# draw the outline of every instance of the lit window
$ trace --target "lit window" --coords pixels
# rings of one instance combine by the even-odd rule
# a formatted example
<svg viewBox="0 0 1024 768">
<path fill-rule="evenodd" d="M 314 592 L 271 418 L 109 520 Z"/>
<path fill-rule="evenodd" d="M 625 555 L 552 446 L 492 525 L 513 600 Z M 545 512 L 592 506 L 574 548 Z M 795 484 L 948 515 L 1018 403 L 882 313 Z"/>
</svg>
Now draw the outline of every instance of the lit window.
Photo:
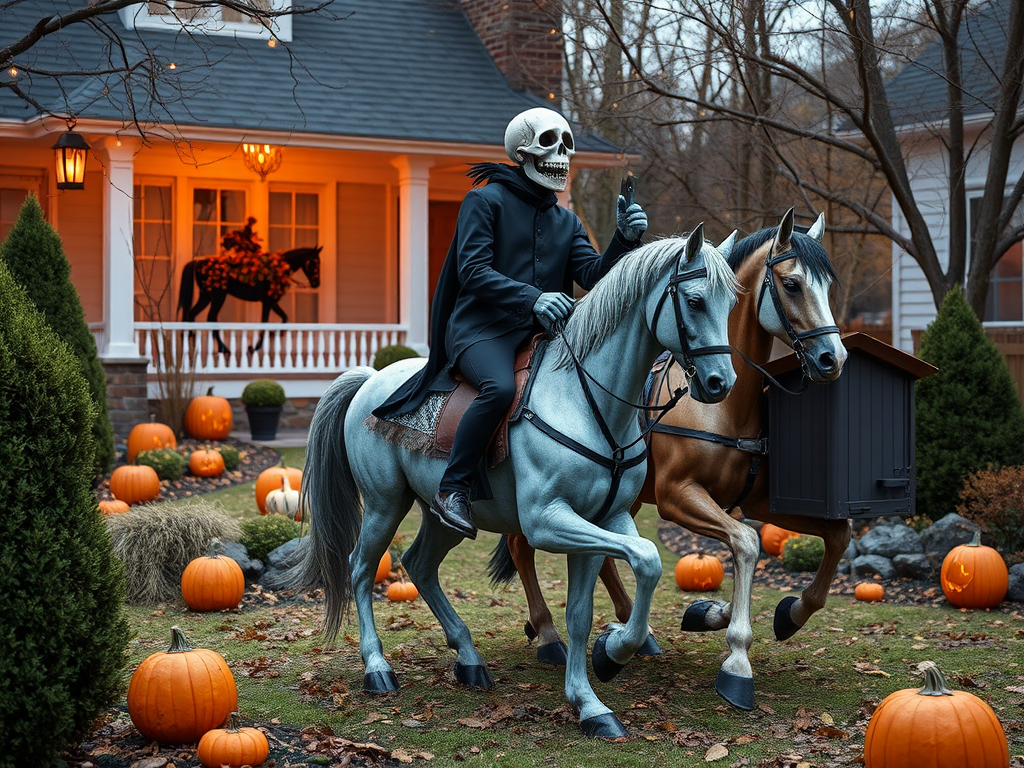
<svg viewBox="0 0 1024 768">
<path fill-rule="evenodd" d="M 205 4 L 199 5 L 181 0 L 151 0 L 148 2 L 130 6 L 118 10 L 122 21 L 127 28 L 148 29 L 186 28 L 191 32 L 202 32 L 210 34 L 271 40 L 292 41 L 292 15 L 284 15 L 262 21 L 239 11 L 235 8 L 219 4 Z M 246 0 L 246 4 L 252 7 L 254 11 L 286 11 L 292 9 L 292 0 Z"/>
<path fill-rule="evenodd" d="M 168 322 L 174 320 L 172 294 L 174 288 L 173 281 L 172 243 L 173 235 L 173 201 L 172 186 L 168 183 L 143 183 L 134 185 L 133 198 L 135 293 L 135 317 L 136 321 Z"/>
<path fill-rule="evenodd" d="M 1010 247 L 997 262 L 991 274 L 985 308 L 984 321 L 995 323 L 1024 321 L 1024 274 L 1022 274 L 1022 244 L 1018 242 Z M 972 232 L 976 221 L 981 202 L 981 197 L 970 198 L 969 208 Z M 1013 224 L 1018 224 L 1021 213 L 1020 210 Z"/>
<path fill-rule="evenodd" d="M 320 245 L 319 238 L 319 196 L 315 193 L 292 191 L 281 191 L 276 189 L 269 194 L 269 233 L 268 250 L 284 252 L 299 248 L 311 248 Z M 294 273 L 291 286 L 280 303 L 292 322 L 307 323 L 319 323 L 319 309 L 318 290 L 305 286 L 307 278 L 303 272 Z"/>
<path fill-rule="evenodd" d="M 244 227 L 247 219 L 247 198 L 245 189 L 195 188 L 193 192 L 192 233 L 192 258 L 196 259 L 221 255 L 221 241 L 224 235 Z M 228 295 L 217 317 L 218 322 L 242 322 L 246 320 L 246 305 L 253 304 Z M 196 319 L 205 321 L 208 316 L 204 310 Z M 256 234 L 262 238 L 261 223 L 257 223 Z"/>
</svg>

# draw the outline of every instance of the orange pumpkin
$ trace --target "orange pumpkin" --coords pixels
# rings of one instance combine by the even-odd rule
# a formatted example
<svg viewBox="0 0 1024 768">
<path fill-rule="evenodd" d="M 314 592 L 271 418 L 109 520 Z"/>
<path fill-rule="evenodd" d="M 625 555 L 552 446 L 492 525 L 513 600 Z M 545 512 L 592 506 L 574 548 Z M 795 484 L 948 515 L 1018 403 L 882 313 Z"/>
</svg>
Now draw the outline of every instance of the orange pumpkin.
<svg viewBox="0 0 1024 768">
<path fill-rule="evenodd" d="M 109 482 L 110 493 L 117 499 L 130 504 L 154 500 L 160 493 L 160 482 L 156 472 L 152 467 L 146 466 L 124 465 L 114 470 Z"/>
<path fill-rule="evenodd" d="M 716 590 L 722 583 L 724 576 L 724 567 L 717 557 L 707 556 L 703 553 L 686 555 L 679 560 L 675 568 L 675 579 L 678 586 L 681 590 L 699 592 Z"/>
<path fill-rule="evenodd" d="M 186 431 L 193 438 L 208 440 L 222 440 L 227 438 L 233 426 L 233 416 L 231 406 L 228 400 L 221 397 L 213 396 L 213 387 L 209 388 L 207 395 L 193 398 L 186 411 L 184 426 Z"/>
<path fill-rule="evenodd" d="M 917 666 L 925 675 L 925 686 L 919 690 L 907 689 L 898 691 L 885 698 L 874 711 L 865 736 L 864 755 L 865 768 L 907 768 L 912 765 L 933 768 L 1008 768 L 1010 759 L 1007 741 L 1000 723 L 992 709 L 981 699 L 962 691 L 950 691 L 941 673 L 933 662 L 927 661 Z"/>
<path fill-rule="evenodd" d="M 880 601 L 884 599 L 884 590 L 882 584 L 875 582 L 860 582 L 855 589 L 855 598 L 860 601 L 875 602 Z"/>
<path fill-rule="evenodd" d="M 103 515 L 109 515 L 125 513 L 130 509 L 129 505 L 123 501 L 115 499 L 111 501 L 102 501 L 98 502 L 98 508 Z"/>
<path fill-rule="evenodd" d="M 189 459 L 189 469 L 192 474 L 199 477 L 219 477 L 224 471 L 225 467 L 223 458 L 219 451 L 210 449 L 206 450 L 197 450 L 192 452 Z"/>
<path fill-rule="evenodd" d="M 970 543 L 956 547 L 947 554 L 941 567 L 940 581 L 946 597 L 954 606 L 981 609 L 995 607 L 1005 598 L 1008 587 L 1008 569 L 1001 555 L 994 549 L 980 544 L 980 532 L 976 531 Z"/>
<path fill-rule="evenodd" d="M 410 582 L 397 581 L 389 585 L 387 592 L 388 599 L 395 602 L 408 601 L 414 600 L 419 596 L 418 589 Z"/>
<path fill-rule="evenodd" d="M 192 648 L 179 627 L 172 627 L 172 643 L 167 651 L 153 654 L 143 661 L 132 675 L 127 697 L 130 718 L 145 738 L 171 744 L 195 742 L 204 734 L 226 722 L 231 712 L 237 710 L 237 688 L 233 677 L 222 656 L 210 650 Z"/>
<path fill-rule="evenodd" d="M 375 583 L 380 583 L 386 580 L 390 573 L 392 565 L 392 559 L 390 551 L 386 551 L 381 559 L 375 575 Z"/>
<path fill-rule="evenodd" d="M 241 727 L 236 712 L 231 712 L 226 728 L 212 730 L 203 735 L 199 742 L 197 756 L 205 768 L 240 768 L 244 765 L 255 767 L 260 765 L 269 757 L 269 744 L 265 735 L 255 728 Z"/>
<path fill-rule="evenodd" d="M 260 474 L 257 479 L 255 487 L 255 496 L 258 509 L 262 515 L 267 515 L 266 498 L 271 491 L 282 489 L 282 477 L 288 477 L 290 490 L 301 491 L 302 471 L 296 468 L 276 467 L 271 467 Z"/>
<path fill-rule="evenodd" d="M 136 424 L 130 432 L 127 441 L 127 459 L 128 463 L 134 463 L 139 452 L 147 450 L 153 450 L 163 448 L 174 448 L 178 445 L 175 435 L 170 425 L 155 422 Z"/>
<path fill-rule="evenodd" d="M 193 560 L 186 566 L 181 578 L 182 595 L 189 608 L 194 611 L 211 611 L 237 608 L 243 596 L 245 584 L 243 572 L 237 562 L 231 558 L 217 555 L 219 540 L 213 539 L 208 554 Z"/>
<path fill-rule="evenodd" d="M 776 557 L 781 556 L 783 547 L 785 543 L 789 538 L 800 537 L 799 533 L 787 530 L 769 523 L 762 524 L 760 535 L 763 549 L 769 554 Z"/>
</svg>

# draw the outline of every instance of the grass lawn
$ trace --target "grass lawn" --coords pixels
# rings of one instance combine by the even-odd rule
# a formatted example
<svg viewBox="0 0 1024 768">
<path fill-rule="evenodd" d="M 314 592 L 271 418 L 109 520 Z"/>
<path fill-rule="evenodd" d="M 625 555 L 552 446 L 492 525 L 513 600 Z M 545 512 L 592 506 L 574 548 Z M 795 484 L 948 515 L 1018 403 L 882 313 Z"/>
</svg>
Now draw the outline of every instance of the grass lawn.
<svg viewBox="0 0 1024 768">
<path fill-rule="evenodd" d="M 410 603 L 374 602 L 382 642 L 403 687 L 398 694 L 379 698 L 364 694 L 354 615 L 337 647 L 325 647 L 316 630 L 323 614 L 319 603 L 301 598 L 277 602 L 259 591 L 248 593 L 242 611 L 196 615 L 180 603 L 128 608 L 136 636 L 131 645 L 131 669 L 150 653 L 167 648 L 170 627 L 178 623 L 195 644 L 224 654 L 238 682 L 240 712 L 259 723 L 327 727 L 336 735 L 358 742 L 374 742 L 392 751 L 397 760 L 437 766 L 571 766 L 704 765 L 709 749 L 721 743 L 728 752 L 713 763 L 724 766 L 824 766 L 853 764 L 860 755 L 868 715 L 880 699 L 897 689 L 921 686 L 915 664 L 927 659 L 937 661 L 953 688 L 965 688 L 992 704 L 1009 736 L 1011 755 L 1024 755 L 1024 619 L 1024 612 L 1014 603 L 992 612 L 861 603 L 836 595 L 805 629 L 784 644 L 775 641 L 771 630 L 773 610 L 785 593 L 755 585 L 753 608 L 755 640 L 751 650 L 759 708 L 747 714 L 725 705 L 711 687 L 726 650 L 724 634 L 692 634 L 679 631 L 681 615 L 694 596 L 678 591 L 671 573 L 677 558 L 662 546 L 664 573 L 656 593 L 651 623 L 665 653 L 655 659 L 636 659 L 610 684 L 595 683 L 596 691 L 630 729 L 631 739 L 621 743 L 592 742 L 582 736 L 563 696 L 563 669 L 539 665 L 522 629 L 528 613 L 519 583 L 495 591 L 488 583 L 484 567 L 498 536 L 484 533 L 454 550 L 442 567 L 441 580 L 489 665 L 496 686 L 491 692 L 458 688 L 451 670 L 454 658 L 423 599 Z M 538 553 L 538 573 L 564 636 L 565 558 Z M 208 495 L 237 517 L 256 515 L 251 483 Z M 598 587 L 592 643 L 603 624 L 614 619 L 609 599 Z M 646 507 L 637 520 L 642 535 L 656 541 L 656 510 Z M 407 547 L 418 528 L 419 512 L 413 511 L 399 530 Z M 303 448 L 282 450 L 288 465 L 300 466 Z M 716 597 L 728 599 L 728 579 Z"/>
</svg>

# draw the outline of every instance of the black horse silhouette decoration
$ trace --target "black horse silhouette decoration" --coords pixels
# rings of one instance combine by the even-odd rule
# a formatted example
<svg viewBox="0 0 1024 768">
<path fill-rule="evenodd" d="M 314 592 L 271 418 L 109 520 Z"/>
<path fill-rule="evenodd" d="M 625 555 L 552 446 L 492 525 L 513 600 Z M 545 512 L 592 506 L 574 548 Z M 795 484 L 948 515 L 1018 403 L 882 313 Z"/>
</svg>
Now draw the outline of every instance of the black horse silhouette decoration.
<svg viewBox="0 0 1024 768">
<path fill-rule="evenodd" d="M 291 283 L 293 274 L 303 271 L 311 288 L 318 288 L 320 283 L 320 253 L 322 246 L 295 249 L 281 253 L 270 253 L 262 250 L 259 239 L 252 230 L 255 218 L 249 217 L 244 228 L 223 236 L 221 255 L 195 259 L 184 266 L 179 294 L 179 308 L 185 321 L 194 322 L 201 311 L 209 306 L 207 322 L 215 322 L 228 295 L 242 300 L 262 303 L 261 322 L 268 322 L 271 309 L 281 318 L 281 322 L 288 322 L 287 313 L 278 305 Z M 218 346 L 218 353 L 230 354 L 216 329 L 213 334 Z M 261 330 L 258 344 L 249 347 L 250 354 L 262 348 L 264 334 Z M 199 297 L 193 307 L 193 285 L 199 286 Z"/>
</svg>

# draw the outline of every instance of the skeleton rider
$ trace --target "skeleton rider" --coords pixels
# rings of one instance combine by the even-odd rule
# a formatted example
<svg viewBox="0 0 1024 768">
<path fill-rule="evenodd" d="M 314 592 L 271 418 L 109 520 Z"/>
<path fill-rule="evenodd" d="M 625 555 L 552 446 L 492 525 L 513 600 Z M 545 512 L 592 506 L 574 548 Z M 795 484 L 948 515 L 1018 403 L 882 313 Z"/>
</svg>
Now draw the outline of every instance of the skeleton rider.
<svg viewBox="0 0 1024 768">
<path fill-rule="evenodd" d="M 565 319 L 572 309 L 572 281 L 589 290 L 627 252 L 637 246 L 647 227 L 647 216 L 641 207 L 618 196 L 616 232 L 603 256 L 594 249 L 578 216 L 557 204 L 556 193 L 565 189 L 574 145 L 571 127 L 558 112 L 536 107 L 514 117 L 505 131 L 505 149 L 515 166 L 492 163 L 476 164 L 469 173 L 476 187 L 466 195 L 459 212 L 455 234 L 442 269 L 434 296 L 430 327 L 432 343 L 428 364 L 373 413 L 381 419 L 415 411 L 432 391 L 452 389 L 450 373 L 456 371 L 480 393 L 459 422 L 448 464 L 430 509 L 445 526 L 472 540 L 477 535 L 470 499 L 491 498 L 485 475 L 487 445 L 515 397 L 514 362 L 516 351 L 539 330 L 538 321 L 547 325 Z"/>
</svg>

